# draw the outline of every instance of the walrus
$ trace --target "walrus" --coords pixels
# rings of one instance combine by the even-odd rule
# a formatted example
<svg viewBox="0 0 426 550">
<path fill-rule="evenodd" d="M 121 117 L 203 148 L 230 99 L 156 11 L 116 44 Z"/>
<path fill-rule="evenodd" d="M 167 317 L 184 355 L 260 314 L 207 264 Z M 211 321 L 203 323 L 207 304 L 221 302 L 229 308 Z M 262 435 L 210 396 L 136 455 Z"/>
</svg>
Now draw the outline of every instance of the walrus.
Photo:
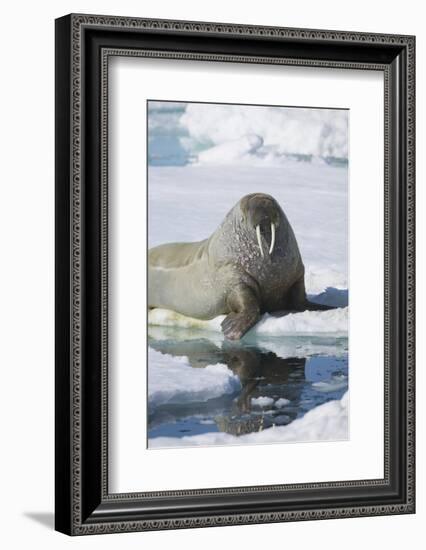
<svg viewBox="0 0 426 550">
<path fill-rule="evenodd" d="M 305 270 L 293 230 L 282 208 L 272 196 L 262 193 L 255 193 L 244 196 L 237 202 L 214 233 L 208 238 L 199 242 L 162 244 L 148 251 L 148 307 L 169 309 L 186 316 L 204 320 L 208 320 L 224 314 L 226 316 L 221 325 L 225 337 L 230 340 L 239 340 L 258 321 L 263 313 L 281 311 L 327 310 L 333 307 L 310 302 L 307 298 L 304 279 Z"/>
</svg>

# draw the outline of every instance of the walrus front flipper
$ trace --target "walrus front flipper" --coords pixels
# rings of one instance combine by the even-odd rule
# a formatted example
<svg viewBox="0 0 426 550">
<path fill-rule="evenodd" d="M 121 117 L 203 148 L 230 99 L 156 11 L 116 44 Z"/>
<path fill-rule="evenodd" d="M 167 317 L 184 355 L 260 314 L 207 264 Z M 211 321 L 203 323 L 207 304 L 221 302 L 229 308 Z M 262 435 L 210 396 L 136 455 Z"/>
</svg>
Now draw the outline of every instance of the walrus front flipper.
<svg viewBox="0 0 426 550">
<path fill-rule="evenodd" d="M 223 332 L 226 338 L 230 340 L 237 340 L 241 338 L 251 327 L 255 325 L 259 318 L 259 315 L 252 312 L 246 312 L 236 313 L 232 312 L 222 321 L 221 325 Z"/>
<path fill-rule="evenodd" d="M 230 340 L 238 340 L 252 327 L 256 324 L 260 317 L 259 301 L 252 289 L 247 286 L 240 286 L 231 292 L 228 298 L 228 305 L 231 311 L 223 321 L 221 325 L 225 337 Z"/>
</svg>

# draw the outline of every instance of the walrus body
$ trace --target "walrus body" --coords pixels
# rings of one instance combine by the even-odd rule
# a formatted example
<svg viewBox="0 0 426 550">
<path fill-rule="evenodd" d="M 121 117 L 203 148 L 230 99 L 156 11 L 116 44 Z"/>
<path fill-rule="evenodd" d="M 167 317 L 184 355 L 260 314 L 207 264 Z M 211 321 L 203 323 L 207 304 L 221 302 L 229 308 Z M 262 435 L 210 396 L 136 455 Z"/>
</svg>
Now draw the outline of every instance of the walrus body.
<svg viewBox="0 0 426 550">
<path fill-rule="evenodd" d="M 222 314 L 228 315 L 221 324 L 226 337 L 233 340 L 241 338 L 259 319 L 262 313 L 284 310 L 324 310 L 330 307 L 309 302 L 306 296 L 304 280 L 304 267 L 294 233 L 283 211 L 273 197 L 260 193 L 255 193 L 244 197 L 233 207 L 217 230 L 207 240 L 191 243 L 173 243 L 161 245 L 148 251 L 148 308 L 166 308 L 190 317 L 207 320 Z"/>
</svg>

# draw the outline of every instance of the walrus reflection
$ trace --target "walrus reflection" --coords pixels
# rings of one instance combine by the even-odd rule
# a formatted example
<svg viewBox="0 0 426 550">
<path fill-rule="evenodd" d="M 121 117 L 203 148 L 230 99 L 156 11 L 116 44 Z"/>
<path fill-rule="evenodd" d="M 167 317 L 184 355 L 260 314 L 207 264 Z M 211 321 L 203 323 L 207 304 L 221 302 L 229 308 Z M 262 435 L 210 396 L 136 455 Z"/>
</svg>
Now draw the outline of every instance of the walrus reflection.
<svg viewBox="0 0 426 550">
<path fill-rule="evenodd" d="M 261 409 L 256 416 L 250 415 L 253 410 L 252 399 L 259 389 L 261 394 L 268 393 L 263 390 L 270 387 L 284 386 L 288 384 L 290 373 L 293 378 L 304 380 L 305 358 L 281 358 L 271 352 L 262 353 L 255 349 L 237 349 L 228 350 L 227 364 L 232 371 L 239 376 L 242 388 L 240 393 L 232 405 L 230 414 L 216 417 L 215 420 L 219 430 L 234 435 L 241 435 L 268 428 L 274 424 L 274 416 L 265 415 Z M 280 416 L 280 424 L 286 424 L 295 419 L 297 413 L 293 410 L 289 414 Z"/>
<path fill-rule="evenodd" d="M 272 352 L 262 352 L 255 348 L 246 348 L 225 346 L 224 353 L 224 360 L 232 372 L 238 375 L 242 386 L 242 390 L 236 402 L 240 412 L 251 412 L 251 399 L 258 386 L 279 385 L 284 385 L 288 383 L 289 376 L 289 372 L 295 373 L 297 370 L 302 378 L 304 378 L 305 358 L 281 358 Z"/>
<path fill-rule="evenodd" d="M 293 383 L 305 381 L 305 367 L 306 359 L 293 357 L 285 358 L 278 357 L 275 353 L 257 348 L 225 341 L 220 346 L 205 338 L 178 341 L 171 339 L 158 340 L 153 338 L 149 338 L 149 345 L 157 351 L 175 356 L 187 357 L 190 365 L 194 368 L 202 368 L 215 363 L 226 364 L 231 371 L 239 377 L 241 384 L 241 391 L 235 400 L 235 394 L 226 408 L 216 412 L 214 419 L 219 430 L 235 435 L 239 435 L 256 431 L 269 427 L 274 423 L 274 416 L 263 414 L 262 409 L 252 406 L 252 398 L 258 395 L 267 395 L 272 392 L 275 397 L 278 391 L 280 397 L 286 397 L 282 395 L 291 377 L 292 387 L 291 401 L 296 404 L 300 400 L 303 384 Z M 297 417 L 297 406 L 280 415 L 279 424 L 287 424 Z M 181 414 L 184 415 L 185 411 L 181 409 Z"/>
</svg>

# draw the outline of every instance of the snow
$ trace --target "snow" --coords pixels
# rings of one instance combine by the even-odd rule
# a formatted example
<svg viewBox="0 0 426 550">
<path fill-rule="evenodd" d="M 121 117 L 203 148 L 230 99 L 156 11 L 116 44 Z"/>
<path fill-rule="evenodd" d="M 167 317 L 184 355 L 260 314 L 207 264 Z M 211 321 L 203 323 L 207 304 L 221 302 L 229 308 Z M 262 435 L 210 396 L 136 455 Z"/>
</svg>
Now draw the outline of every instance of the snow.
<svg viewBox="0 0 426 550">
<path fill-rule="evenodd" d="M 320 312 L 316 311 L 305 311 L 297 313 L 293 313 L 283 316 L 274 316 L 266 313 L 253 329 L 256 334 L 266 334 L 270 335 L 322 333 L 329 334 L 333 333 L 342 334 L 347 331 L 348 321 L 348 308 L 340 308 L 338 309 Z"/>
<path fill-rule="evenodd" d="M 190 366 L 186 357 L 177 357 L 163 354 L 149 347 L 148 403 L 150 408 L 166 403 L 182 403 L 190 401 L 199 402 L 214 398 L 226 394 L 233 394 L 241 389 L 239 378 L 224 364 L 209 365 L 204 368 L 194 368 Z"/>
<path fill-rule="evenodd" d="M 288 442 L 331 441 L 347 440 L 349 436 L 348 416 L 349 408 L 348 391 L 341 399 L 330 401 L 311 410 L 302 417 L 285 426 L 274 426 L 263 431 L 237 436 L 221 432 L 213 432 L 192 436 L 185 436 L 180 438 L 168 437 L 159 437 L 150 439 L 149 444 L 150 448 L 157 448 L 186 446 L 192 447 L 216 445 L 233 445 L 264 444 Z"/>
</svg>

